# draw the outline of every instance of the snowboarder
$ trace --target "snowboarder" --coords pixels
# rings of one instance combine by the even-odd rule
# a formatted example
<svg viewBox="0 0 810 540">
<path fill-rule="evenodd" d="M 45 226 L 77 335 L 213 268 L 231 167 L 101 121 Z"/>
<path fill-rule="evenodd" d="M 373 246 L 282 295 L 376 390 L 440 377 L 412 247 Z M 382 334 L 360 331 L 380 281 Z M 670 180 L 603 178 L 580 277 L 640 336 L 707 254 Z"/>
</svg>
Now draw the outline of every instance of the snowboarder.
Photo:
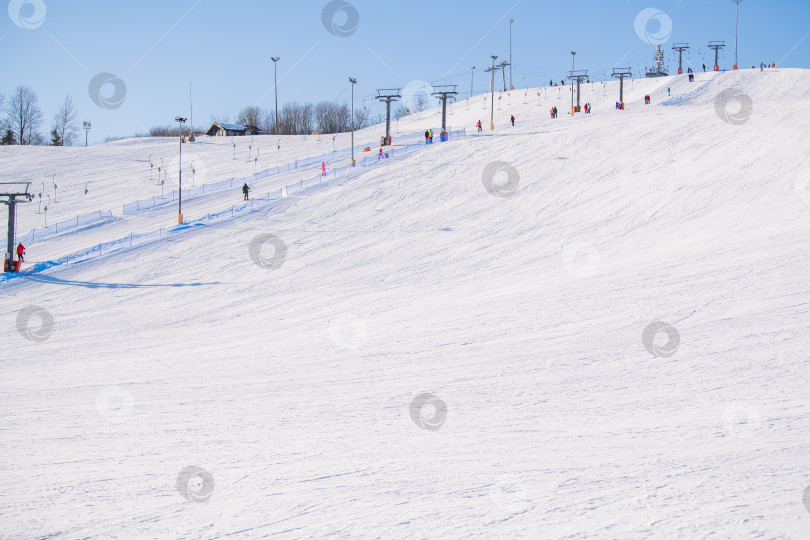
<svg viewBox="0 0 810 540">
<path fill-rule="evenodd" d="M 515 122 L 515 116 L 513 115 L 511 115 L 511 123 L 514 128 Z"/>
<path fill-rule="evenodd" d="M 244 200 L 249 200 L 249 193 L 250 189 L 246 182 L 242 187 L 242 191 L 244 195 Z"/>
<path fill-rule="evenodd" d="M 18 259 L 20 262 L 24 262 L 24 258 L 25 248 L 21 242 L 20 242 L 16 248 L 17 256 L 18 254 Z"/>
<path fill-rule="evenodd" d="M 478 133 L 482 133 L 482 124 L 481 120 L 479 120 L 476 125 L 477 127 Z"/>
</svg>

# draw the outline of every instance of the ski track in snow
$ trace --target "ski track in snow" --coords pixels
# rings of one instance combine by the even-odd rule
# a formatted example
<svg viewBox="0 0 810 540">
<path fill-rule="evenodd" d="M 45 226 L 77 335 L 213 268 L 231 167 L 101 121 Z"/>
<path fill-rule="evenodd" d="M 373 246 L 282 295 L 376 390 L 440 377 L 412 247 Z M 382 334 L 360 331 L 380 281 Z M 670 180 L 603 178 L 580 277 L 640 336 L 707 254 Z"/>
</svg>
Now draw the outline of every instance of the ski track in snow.
<svg viewBox="0 0 810 540">
<path fill-rule="evenodd" d="M 8 353 L 0 364 L 0 467 L 0 537 L 240 538 L 350 536 L 374 538 L 639 538 L 646 537 L 799 538 L 807 535 L 810 516 L 802 501 L 810 473 L 805 441 L 810 425 L 805 364 L 810 301 L 806 285 L 810 197 L 806 195 L 807 156 L 798 146 L 810 116 L 810 73 L 800 69 L 697 74 L 695 84 L 684 83 L 685 76 L 627 83 L 627 111 L 614 111 L 618 83 L 583 85 L 583 101 L 593 104 L 593 115 L 565 116 L 571 95 L 556 88 L 513 91 L 496 110 L 497 131 L 477 135 L 473 124 L 489 120 L 479 96 L 453 104 L 449 122 L 468 137 L 439 144 L 436 109 L 400 120 L 402 134 L 434 127 L 438 142 L 411 155 L 336 179 L 232 220 L 184 229 L 146 245 L 12 279 L 0 285 L 0 309 Z M 122 217 L 121 204 L 156 194 L 146 160 L 170 162 L 178 143 L 147 138 L 82 148 L 0 148 L 4 181 L 55 175 L 59 189 L 48 223 L 99 209 L 113 209 L 114 221 L 33 244 L 29 261 L 52 261 L 114 239 L 174 225 L 174 206 Z M 244 139 L 234 141 L 205 139 L 183 148 L 205 162 L 207 183 L 252 173 Z M 331 136 L 254 138 L 267 167 L 331 151 Z M 722 122 L 715 109 L 715 97 L 727 88 L 738 88 L 753 99 L 752 115 L 742 126 Z M 249 245 L 261 232 L 277 235 L 288 249 L 280 269 L 264 269 L 250 260 Z M 496 160 L 514 166 L 520 180 L 513 196 L 493 197 L 481 181 L 485 167 Z M 641 340 L 646 326 L 659 319 L 678 329 L 679 343 L 672 357 L 654 356 Z M 210 499 L 187 501 L 177 488 L 178 474 L 189 465 L 203 468 L 215 480 Z M 43 307 L 53 319 L 52 333 L 38 343 L 18 332 L 18 314 L 27 306 Z M 238 188 L 189 201 L 183 212 L 189 221 L 242 202 Z M 268 178 L 254 189 L 257 194 L 312 176 L 315 168 Z M 19 208 L 19 233 L 41 224 L 36 202 Z M 426 392 L 439 398 L 413 419 L 410 403 Z M 380 126 L 357 133 L 357 141 L 376 140 Z M 346 149 L 349 135 L 341 134 L 335 146 Z M 549 119 L 550 106 L 558 105 L 561 118 Z M 668 336 L 658 333 L 654 344 L 664 348 Z"/>
</svg>

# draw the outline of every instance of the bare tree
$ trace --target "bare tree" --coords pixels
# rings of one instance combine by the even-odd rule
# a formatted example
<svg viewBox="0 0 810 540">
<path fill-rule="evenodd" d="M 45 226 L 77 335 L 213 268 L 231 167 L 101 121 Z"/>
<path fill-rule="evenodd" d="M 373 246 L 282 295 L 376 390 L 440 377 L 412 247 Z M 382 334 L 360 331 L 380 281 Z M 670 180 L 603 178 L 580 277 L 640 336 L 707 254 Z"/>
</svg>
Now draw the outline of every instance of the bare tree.
<svg viewBox="0 0 810 540">
<path fill-rule="evenodd" d="M 36 141 L 43 140 L 42 136 L 34 137 L 42 122 L 42 112 L 38 104 L 38 99 L 35 92 L 29 87 L 20 85 L 15 90 L 6 107 L 9 126 L 14 131 L 18 138 L 19 144 L 31 144 Z"/>
<path fill-rule="evenodd" d="M 244 126 L 249 126 L 258 127 L 261 121 L 262 115 L 261 109 L 255 106 L 249 106 L 242 109 L 239 113 L 237 119 L 237 123 Z"/>
<path fill-rule="evenodd" d="M 53 119 L 52 128 L 58 136 L 58 140 L 62 146 L 72 146 L 77 136 L 78 130 L 78 113 L 73 105 L 71 96 L 68 94 L 59 109 L 55 114 Z"/>
</svg>

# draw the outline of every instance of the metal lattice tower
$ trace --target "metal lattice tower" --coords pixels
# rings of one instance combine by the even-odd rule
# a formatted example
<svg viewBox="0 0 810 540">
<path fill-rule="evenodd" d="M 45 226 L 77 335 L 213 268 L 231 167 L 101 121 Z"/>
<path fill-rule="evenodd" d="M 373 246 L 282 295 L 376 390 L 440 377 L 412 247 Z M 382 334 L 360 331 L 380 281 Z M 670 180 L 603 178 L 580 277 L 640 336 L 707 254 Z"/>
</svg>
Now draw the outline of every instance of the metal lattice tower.
<svg viewBox="0 0 810 540">
<path fill-rule="evenodd" d="M 675 43 L 671 49 L 679 52 L 679 63 L 678 74 L 683 74 L 682 64 L 682 60 L 683 52 L 689 49 L 688 43 Z"/>
<path fill-rule="evenodd" d="M 28 192 L 32 182 L 15 182 L 13 183 L 0 183 L 0 203 L 9 206 L 7 245 L 7 249 L 4 259 L 4 271 L 9 272 L 13 271 L 13 260 L 14 254 L 16 205 L 20 203 L 29 202 L 33 200 L 33 195 Z"/>
<path fill-rule="evenodd" d="M 502 70 L 503 80 L 503 91 L 508 91 L 508 90 L 505 78 L 505 67 L 511 66 L 510 62 L 503 61 L 497 66 Z"/>
<path fill-rule="evenodd" d="M 580 104 L 580 99 L 581 93 L 580 86 L 582 81 L 590 82 L 589 81 L 587 70 L 579 70 L 575 71 L 571 71 L 570 77 L 572 84 L 576 81 L 576 107 L 574 110 L 575 112 L 579 112 L 581 107 Z"/>
<path fill-rule="evenodd" d="M 624 105 L 623 96 L 623 82 L 625 77 L 632 77 L 632 73 L 631 68 L 614 68 L 613 70 L 612 77 L 619 78 L 620 80 L 620 97 L 619 101 L 623 110 Z"/>
<path fill-rule="evenodd" d="M 727 46 L 724 41 L 710 41 L 708 47 L 715 51 L 715 59 L 714 70 L 719 72 L 719 51 Z"/>
<path fill-rule="evenodd" d="M 446 110 L 448 97 L 455 96 L 459 93 L 456 91 L 457 85 L 442 85 L 440 86 L 433 86 L 436 91 L 431 94 L 437 96 L 442 102 L 442 132 L 446 131 Z"/>
<path fill-rule="evenodd" d="M 391 103 L 396 100 L 401 99 L 400 89 L 378 89 L 375 99 L 386 102 L 386 125 L 385 144 L 389 145 L 391 144 L 390 131 L 391 109 Z"/>
</svg>

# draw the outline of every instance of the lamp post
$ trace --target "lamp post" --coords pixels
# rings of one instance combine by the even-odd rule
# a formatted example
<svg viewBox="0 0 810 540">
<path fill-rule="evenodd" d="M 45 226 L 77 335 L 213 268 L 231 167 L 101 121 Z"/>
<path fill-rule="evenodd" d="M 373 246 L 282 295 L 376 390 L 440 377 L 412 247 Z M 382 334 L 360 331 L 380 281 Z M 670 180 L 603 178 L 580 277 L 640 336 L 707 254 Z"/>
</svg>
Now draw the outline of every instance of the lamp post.
<svg viewBox="0 0 810 540">
<path fill-rule="evenodd" d="M 274 64 L 274 83 L 275 105 L 275 114 L 273 130 L 273 134 L 278 134 L 277 130 L 278 114 L 277 84 L 277 63 L 280 59 L 280 57 L 270 57 Z"/>
<path fill-rule="evenodd" d="M 87 147 L 88 133 L 91 128 L 91 122 L 89 121 L 84 121 L 83 123 L 83 127 L 86 133 L 86 142 L 85 146 Z"/>
<path fill-rule="evenodd" d="M 358 80 L 349 76 L 349 80 L 351 84 L 351 98 L 352 102 L 351 109 L 351 166 L 355 167 L 354 144 L 354 86 Z"/>
<path fill-rule="evenodd" d="M 738 66 L 738 38 L 739 16 L 739 5 L 742 0 L 732 0 L 736 5 L 736 14 L 735 37 L 735 58 L 734 69 L 736 70 Z"/>
<path fill-rule="evenodd" d="M 492 60 L 491 75 L 491 118 L 490 129 L 494 131 L 494 81 L 495 65 L 495 61 L 498 57 L 495 55 L 491 55 Z"/>
<path fill-rule="evenodd" d="M 471 83 L 470 98 L 474 97 L 473 96 L 474 75 L 475 66 L 471 67 Z"/>
<path fill-rule="evenodd" d="M 186 120 L 187 119 L 178 116 L 174 119 L 179 123 L 179 142 L 180 146 L 179 163 L 179 174 L 178 197 L 178 216 L 177 221 L 178 225 L 183 223 L 182 204 L 182 127 Z"/>
<path fill-rule="evenodd" d="M 509 62 L 510 66 L 510 90 L 514 90 L 513 80 L 512 65 L 512 25 L 515 21 L 515 19 L 509 19 L 510 38 L 509 49 L 510 54 L 510 58 Z"/>
</svg>

